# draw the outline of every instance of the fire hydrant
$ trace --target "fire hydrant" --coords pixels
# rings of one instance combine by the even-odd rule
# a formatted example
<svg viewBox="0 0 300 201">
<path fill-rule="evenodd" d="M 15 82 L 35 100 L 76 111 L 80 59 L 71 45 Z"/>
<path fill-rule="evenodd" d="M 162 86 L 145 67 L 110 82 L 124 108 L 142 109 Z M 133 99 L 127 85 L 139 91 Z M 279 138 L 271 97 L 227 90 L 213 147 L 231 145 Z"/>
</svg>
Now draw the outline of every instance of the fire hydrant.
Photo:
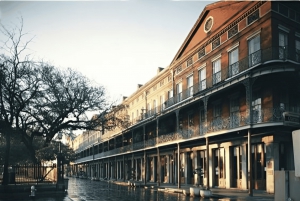
<svg viewBox="0 0 300 201">
<path fill-rule="evenodd" d="M 31 192 L 30 197 L 34 198 L 35 197 L 35 193 L 36 191 L 35 186 L 31 186 Z"/>
</svg>

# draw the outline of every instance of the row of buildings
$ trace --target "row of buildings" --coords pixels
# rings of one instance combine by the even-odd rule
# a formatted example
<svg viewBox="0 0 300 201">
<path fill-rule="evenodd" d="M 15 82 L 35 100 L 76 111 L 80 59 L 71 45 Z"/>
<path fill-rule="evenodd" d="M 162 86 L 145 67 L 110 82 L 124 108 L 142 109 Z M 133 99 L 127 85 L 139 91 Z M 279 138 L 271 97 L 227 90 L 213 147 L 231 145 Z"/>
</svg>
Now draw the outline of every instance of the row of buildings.
<svg viewBox="0 0 300 201">
<path fill-rule="evenodd" d="M 202 12 L 169 66 L 165 68 L 158 68 L 156 76 L 144 85 L 139 85 L 133 94 L 122 101 L 123 109 L 119 111 L 119 115 L 125 115 L 125 124 L 109 130 L 101 131 L 87 131 L 80 135 L 71 143 L 78 157 L 72 167 L 72 172 L 78 174 L 82 171 L 90 177 L 105 178 L 125 181 L 130 179 L 145 182 L 172 183 L 178 185 L 196 183 L 198 175 L 192 174 L 197 167 L 202 169 L 201 182 L 204 186 L 211 187 L 249 189 L 263 189 L 270 193 L 274 193 L 274 170 L 294 170 L 292 131 L 300 128 L 300 2 L 250 1 L 222 1 L 207 5 Z"/>
</svg>

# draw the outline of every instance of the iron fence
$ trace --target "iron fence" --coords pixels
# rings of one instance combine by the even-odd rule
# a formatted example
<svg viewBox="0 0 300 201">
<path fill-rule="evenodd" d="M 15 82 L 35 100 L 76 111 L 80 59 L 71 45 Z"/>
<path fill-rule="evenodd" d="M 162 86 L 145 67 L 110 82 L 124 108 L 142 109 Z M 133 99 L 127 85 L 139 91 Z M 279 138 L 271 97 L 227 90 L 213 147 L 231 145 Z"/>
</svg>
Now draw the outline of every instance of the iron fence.
<svg viewBox="0 0 300 201">
<path fill-rule="evenodd" d="M 47 166 L 39 164 L 24 164 L 20 165 L 13 165 L 8 167 L 8 184 L 29 184 L 33 183 L 37 184 L 42 183 L 49 183 L 56 182 L 57 180 L 56 171 L 57 173 L 56 165 L 54 164 L 50 166 Z M 0 178 L 2 184 L 3 179 L 4 165 L 0 165 L 0 171 L 1 175 Z"/>
</svg>

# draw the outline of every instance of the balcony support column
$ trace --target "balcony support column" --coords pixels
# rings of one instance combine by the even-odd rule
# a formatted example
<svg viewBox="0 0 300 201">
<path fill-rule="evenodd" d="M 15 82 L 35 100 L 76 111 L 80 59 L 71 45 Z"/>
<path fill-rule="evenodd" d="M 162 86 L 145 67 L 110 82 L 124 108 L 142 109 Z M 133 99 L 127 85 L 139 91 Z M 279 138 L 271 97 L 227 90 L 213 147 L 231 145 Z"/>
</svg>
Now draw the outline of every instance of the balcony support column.
<svg viewBox="0 0 300 201">
<path fill-rule="evenodd" d="M 179 132 L 179 109 L 178 109 L 175 111 L 176 115 L 176 131 Z"/>
<path fill-rule="evenodd" d="M 208 125 L 207 117 L 208 105 L 207 107 L 208 103 L 209 96 L 205 96 L 203 99 L 204 109 L 205 122 L 205 126 L 203 127 L 204 131 L 203 129 L 203 134 L 206 134 L 207 133 Z"/>
<path fill-rule="evenodd" d="M 108 160 L 107 165 L 107 178 L 109 181 L 110 177 L 110 161 L 108 157 L 107 162 Z"/>
<path fill-rule="evenodd" d="M 208 191 L 210 187 L 209 186 L 210 181 L 209 180 L 209 140 L 207 136 L 206 138 L 206 176 L 205 174 L 206 178 L 206 188 Z"/>
<path fill-rule="evenodd" d="M 144 184 L 146 187 L 147 173 L 147 157 L 145 149 L 144 152 L 144 159 L 143 164 L 144 162 L 143 166 L 144 166 L 143 170 L 144 172 Z"/>
<path fill-rule="evenodd" d="M 180 163 L 180 145 L 178 142 L 177 147 L 177 177 L 178 185 L 178 189 L 180 189 L 181 185 L 181 179 L 180 170 L 181 172 Z"/>
<path fill-rule="evenodd" d="M 130 176 L 133 181 L 135 178 L 135 174 L 134 169 L 135 171 L 134 164 L 134 154 L 132 153 L 131 165 L 130 172 L 131 176 Z"/>
<path fill-rule="evenodd" d="M 251 129 L 248 129 L 248 185 L 249 183 L 248 187 L 249 191 L 248 192 L 249 196 L 253 197 L 253 189 L 252 185 L 253 187 L 252 174 L 252 160 L 251 156 L 252 158 L 251 145 Z"/>
<path fill-rule="evenodd" d="M 253 122 L 252 103 L 252 87 L 254 83 L 257 78 L 249 78 L 244 81 L 243 82 L 246 92 L 246 97 L 247 117 L 248 121 L 247 122 L 250 126 L 250 128 L 248 130 L 248 176 L 247 174 L 248 182 L 248 192 L 249 196 L 253 196 L 253 190 L 252 171 L 252 164 L 251 155 L 252 157 L 251 150 L 251 130 Z"/>
<path fill-rule="evenodd" d="M 157 181 L 157 185 L 160 186 L 161 180 L 161 165 L 160 154 L 159 147 L 157 147 L 157 163 L 158 169 L 157 167 L 158 170 L 158 172 L 157 177 L 158 175 Z"/>
</svg>

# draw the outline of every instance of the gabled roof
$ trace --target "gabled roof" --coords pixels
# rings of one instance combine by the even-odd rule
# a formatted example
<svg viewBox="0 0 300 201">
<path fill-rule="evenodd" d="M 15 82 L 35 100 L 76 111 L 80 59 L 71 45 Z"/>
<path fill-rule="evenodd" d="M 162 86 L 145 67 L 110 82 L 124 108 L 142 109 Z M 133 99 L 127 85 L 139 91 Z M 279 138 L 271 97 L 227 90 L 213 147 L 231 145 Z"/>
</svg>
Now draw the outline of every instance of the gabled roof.
<svg viewBox="0 0 300 201">
<path fill-rule="evenodd" d="M 249 2 L 241 1 L 221 1 L 209 4 L 204 8 L 198 19 L 181 46 L 171 63 L 171 66 L 177 60 L 181 57 L 187 53 L 200 43 L 204 43 L 207 39 L 211 37 L 223 26 L 236 19 L 238 11 L 239 12 L 249 5 Z M 210 32 L 206 33 L 204 31 L 204 26 L 206 19 L 211 16 L 213 17 L 213 26 Z"/>
</svg>

